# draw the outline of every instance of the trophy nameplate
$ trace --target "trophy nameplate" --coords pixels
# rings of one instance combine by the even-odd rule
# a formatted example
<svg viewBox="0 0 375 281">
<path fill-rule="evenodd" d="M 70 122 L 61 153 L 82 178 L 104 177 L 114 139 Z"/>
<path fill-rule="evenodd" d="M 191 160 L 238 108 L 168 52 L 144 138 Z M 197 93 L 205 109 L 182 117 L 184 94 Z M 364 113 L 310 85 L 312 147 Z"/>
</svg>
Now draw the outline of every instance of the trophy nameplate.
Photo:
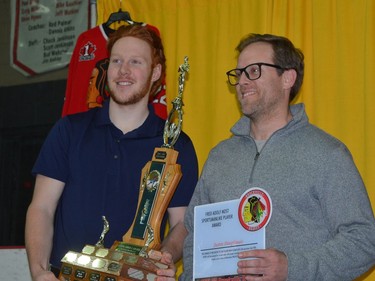
<svg viewBox="0 0 375 281">
<path fill-rule="evenodd" d="M 161 257 L 157 252 L 161 246 L 160 230 L 162 221 L 170 201 L 182 176 L 180 164 L 176 164 L 178 153 L 173 147 L 181 131 L 182 117 L 182 95 L 186 74 L 189 70 L 188 57 L 184 57 L 184 64 L 179 67 L 179 87 L 178 96 L 172 101 L 173 107 L 166 121 L 163 138 L 165 143 L 154 151 L 152 160 L 147 163 L 142 170 L 137 209 L 132 225 L 124 235 L 122 241 L 115 241 L 110 249 L 104 248 L 103 243 L 105 235 L 109 230 L 109 223 L 103 215 L 104 227 L 96 246 L 86 244 L 81 253 L 70 251 L 63 257 L 59 279 L 63 281 L 119 281 L 132 280 L 151 281 L 156 279 L 156 270 L 169 267 L 157 260 Z M 174 118 L 177 113 L 179 118 Z"/>
</svg>

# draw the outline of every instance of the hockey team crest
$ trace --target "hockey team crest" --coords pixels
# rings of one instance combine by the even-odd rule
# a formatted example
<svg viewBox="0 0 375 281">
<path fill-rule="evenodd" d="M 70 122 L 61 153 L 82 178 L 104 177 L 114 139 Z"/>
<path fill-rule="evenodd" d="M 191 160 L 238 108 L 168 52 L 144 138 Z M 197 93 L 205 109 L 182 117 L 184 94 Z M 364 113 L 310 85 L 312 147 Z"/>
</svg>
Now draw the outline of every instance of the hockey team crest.
<svg viewBox="0 0 375 281">
<path fill-rule="evenodd" d="M 272 212 L 272 204 L 271 199 L 267 192 L 260 188 L 251 188 L 244 193 L 241 197 L 238 209 L 238 214 L 239 220 L 241 224 L 246 230 L 251 231 L 256 231 L 266 226 L 270 219 Z"/>
<path fill-rule="evenodd" d="M 89 61 L 94 59 L 95 57 L 96 45 L 95 45 L 89 41 L 82 47 L 81 48 L 79 52 L 79 61 Z"/>
</svg>

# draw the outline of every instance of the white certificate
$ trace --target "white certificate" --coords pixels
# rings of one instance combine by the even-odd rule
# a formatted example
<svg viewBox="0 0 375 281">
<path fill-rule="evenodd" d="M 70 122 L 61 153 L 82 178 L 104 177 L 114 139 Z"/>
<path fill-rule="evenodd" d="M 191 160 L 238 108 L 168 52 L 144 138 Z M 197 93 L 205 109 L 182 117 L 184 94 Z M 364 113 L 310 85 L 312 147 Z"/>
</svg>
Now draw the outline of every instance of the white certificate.
<svg viewBox="0 0 375 281">
<path fill-rule="evenodd" d="M 268 222 L 271 215 L 271 202 L 270 198 L 266 192 L 259 188 L 253 188 L 246 191 L 240 199 L 198 206 L 195 207 L 194 216 L 194 238 L 193 279 L 233 275 L 237 275 L 238 252 L 256 249 L 265 249 L 265 227 Z"/>
</svg>

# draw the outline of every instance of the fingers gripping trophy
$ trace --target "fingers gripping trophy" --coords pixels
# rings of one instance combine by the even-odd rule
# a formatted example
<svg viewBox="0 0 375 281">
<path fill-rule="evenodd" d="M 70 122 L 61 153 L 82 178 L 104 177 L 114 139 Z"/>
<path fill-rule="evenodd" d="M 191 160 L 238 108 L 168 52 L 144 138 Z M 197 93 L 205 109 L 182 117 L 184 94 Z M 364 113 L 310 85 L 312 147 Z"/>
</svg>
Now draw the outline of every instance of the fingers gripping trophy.
<svg viewBox="0 0 375 281">
<path fill-rule="evenodd" d="M 103 230 L 96 245 L 86 245 L 81 253 L 70 251 L 63 257 L 59 279 L 65 281 L 72 280 L 95 281 L 115 281 L 136 280 L 149 281 L 155 280 L 157 270 L 168 266 L 151 257 L 150 253 L 160 250 L 161 244 L 160 231 L 162 220 L 171 199 L 182 176 L 180 164 L 176 164 L 178 152 L 172 148 L 180 135 L 182 123 L 183 107 L 182 97 L 185 81 L 185 77 L 189 70 L 188 57 L 184 57 L 184 62 L 179 68 L 178 95 L 172 102 L 173 107 L 169 114 L 165 124 L 163 138 L 164 145 L 155 149 L 151 161 L 147 162 L 142 170 L 139 195 L 136 215 L 130 228 L 124 235 L 122 241 L 115 241 L 110 249 L 104 248 L 104 241 L 106 233 L 110 230 L 110 224 L 103 215 Z"/>
</svg>

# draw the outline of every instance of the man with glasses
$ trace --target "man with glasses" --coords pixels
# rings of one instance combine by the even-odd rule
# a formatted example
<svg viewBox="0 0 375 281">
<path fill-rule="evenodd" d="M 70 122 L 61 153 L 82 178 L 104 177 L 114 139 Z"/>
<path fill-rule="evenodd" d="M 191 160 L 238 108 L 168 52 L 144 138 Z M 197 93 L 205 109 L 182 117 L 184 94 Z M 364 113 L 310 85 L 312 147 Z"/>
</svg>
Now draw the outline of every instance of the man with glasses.
<svg viewBox="0 0 375 281">
<path fill-rule="evenodd" d="M 365 187 L 349 151 L 343 143 L 309 123 L 303 104 L 291 105 L 291 101 L 295 98 L 302 84 L 304 73 L 304 55 L 287 38 L 270 35 L 251 34 L 243 39 L 236 48 L 239 54 L 236 68 L 227 72 L 229 84 L 235 87 L 243 115 L 231 129 L 232 137 L 219 143 L 210 153 L 185 216 L 185 223 L 188 233 L 184 246 L 184 272 L 180 280 L 192 281 L 194 222 L 194 206 L 239 199 L 246 190 L 255 187 L 263 188 L 272 199 L 272 215 L 266 228 L 266 249 L 247 250 L 238 254 L 238 277 L 217 278 L 212 280 L 228 279 L 233 280 L 328 280 L 352 280 L 371 268 L 375 261 L 375 220 Z"/>
</svg>

